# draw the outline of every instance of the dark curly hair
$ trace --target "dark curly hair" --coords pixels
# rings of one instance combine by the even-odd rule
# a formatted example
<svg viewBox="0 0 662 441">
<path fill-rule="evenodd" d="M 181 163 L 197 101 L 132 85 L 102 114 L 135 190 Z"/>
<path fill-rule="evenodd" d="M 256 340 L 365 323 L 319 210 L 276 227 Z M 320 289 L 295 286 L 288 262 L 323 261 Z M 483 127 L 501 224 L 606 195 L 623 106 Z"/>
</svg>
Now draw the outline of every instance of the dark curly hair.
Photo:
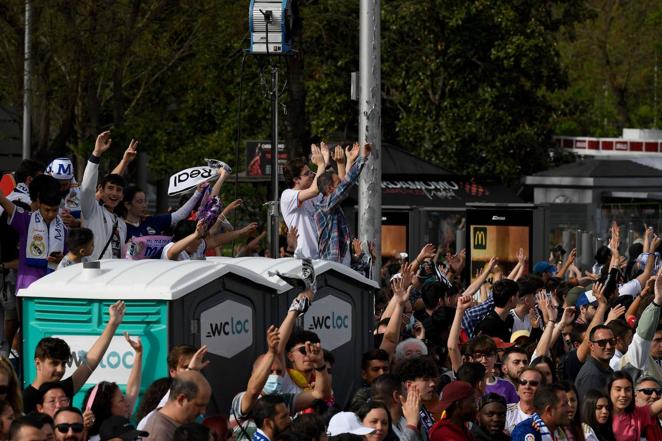
<svg viewBox="0 0 662 441">
<path fill-rule="evenodd" d="M 413 381 L 422 378 L 439 378 L 439 373 L 436 364 L 432 358 L 428 356 L 415 357 L 417 358 L 406 359 L 396 366 L 393 373 L 398 376 L 403 382 L 408 381 Z"/>
<path fill-rule="evenodd" d="M 98 434 L 101 424 L 108 418 L 112 416 L 112 400 L 116 391 L 120 390 L 117 384 L 113 382 L 103 381 L 97 384 L 97 391 L 91 409 L 95 417 L 94 422 L 88 433 L 90 436 Z M 90 388 L 87 392 L 84 399 L 82 407 L 83 409 L 87 409 L 87 403 L 94 388 Z"/>
</svg>

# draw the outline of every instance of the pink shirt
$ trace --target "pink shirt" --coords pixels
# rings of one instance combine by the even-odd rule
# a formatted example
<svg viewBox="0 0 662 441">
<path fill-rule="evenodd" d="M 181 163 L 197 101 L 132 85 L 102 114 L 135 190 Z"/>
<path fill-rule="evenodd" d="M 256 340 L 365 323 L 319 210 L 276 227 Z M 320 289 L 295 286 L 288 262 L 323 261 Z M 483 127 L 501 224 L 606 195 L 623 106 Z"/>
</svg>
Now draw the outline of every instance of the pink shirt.
<svg viewBox="0 0 662 441">
<path fill-rule="evenodd" d="M 620 441 L 639 441 L 645 432 L 646 427 L 651 424 L 656 424 L 653 418 L 650 414 L 650 406 L 646 406 L 642 407 L 635 407 L 634 412 L 630 413 L 613 414 L 612 429 L 615 434 L 619 434 L 618 439 Z"/>
</svg>

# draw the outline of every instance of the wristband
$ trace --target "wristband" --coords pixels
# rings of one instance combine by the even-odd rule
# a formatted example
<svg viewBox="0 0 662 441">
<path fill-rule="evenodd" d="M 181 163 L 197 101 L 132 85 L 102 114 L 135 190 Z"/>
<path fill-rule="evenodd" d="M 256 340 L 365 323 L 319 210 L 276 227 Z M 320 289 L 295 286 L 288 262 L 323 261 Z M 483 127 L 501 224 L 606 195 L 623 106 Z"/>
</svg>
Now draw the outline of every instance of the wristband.
<svg viewBox="0 0 662 441">
<path fill-rule="evenodd" d="M 92 153 L 89 158 L 88 161 L 93 163 L 95 164 L 99 164 L 101 159 L 101 157 L 96 156 Z"/>
<path fill-rule="evenodd" d="M 310 303 L 309 298 L 305 297 L 301 299 L 297 298 L 293 300 L 291 305 L 288 311 L 292 311 L 297 312 L 299 316 L 303 315 L 308 309 L 310 307 Z"/>
<path fill-rule="evenodd" d="M 662 305 L 660 305 L 656 304 L 654 300 L 651 302 L 655 307 L 661 308 L 659 307 L 662 307 Z"/>
<path fill-rule="evenodd" d="M 418 429 L 417 427 L 411 424 L 407 424 L 406 427 L 416 432 Z"/>
</svg>

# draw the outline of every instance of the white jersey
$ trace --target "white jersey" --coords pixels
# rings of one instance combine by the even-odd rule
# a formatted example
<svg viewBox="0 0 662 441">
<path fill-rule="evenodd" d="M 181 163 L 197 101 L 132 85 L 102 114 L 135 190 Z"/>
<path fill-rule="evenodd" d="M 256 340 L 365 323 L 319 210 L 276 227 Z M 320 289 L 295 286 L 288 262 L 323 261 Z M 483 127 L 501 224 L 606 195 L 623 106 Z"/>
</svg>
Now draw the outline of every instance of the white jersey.
<svg viewBox="0 0 662 441">
<path fill-rule="evenodd" d="M 298 232 L 298 236 L 297 247 L 295 251 L 295 256 L 315 259 L 319 258 L 318 239 L 317 229 L 314 219 L 315 210 L 312 199 L 299 203 L 298 198 L 298 194 L 300 190 L 287 189 L 281 194 L 280 203 L 280 207 L 283 218 L 288 228 L 295 226 Z M 317 198 L 322 197 L 319 194 Z"/>
</svg>

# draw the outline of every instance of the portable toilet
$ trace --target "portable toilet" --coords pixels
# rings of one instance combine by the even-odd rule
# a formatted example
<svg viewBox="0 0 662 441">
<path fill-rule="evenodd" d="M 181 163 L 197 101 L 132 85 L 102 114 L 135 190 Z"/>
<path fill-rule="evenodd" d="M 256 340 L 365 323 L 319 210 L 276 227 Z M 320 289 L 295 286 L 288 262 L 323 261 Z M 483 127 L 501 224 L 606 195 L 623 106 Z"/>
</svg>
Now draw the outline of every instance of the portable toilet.
<svg viewBox="0 0 662 441">
<path fill-rule="evenodd" d="M 263 323 L 272 321 L 278 312 L 274 309 L 274 298 L 280 286 L 240 267 L 197 260 L 182 261 L 150 260 L 131 261 L 123 260 L 102 260 L 98 269 L 74 265 L 47 275 L 18 293 L 23 303 L 23 352 L 29 361 L 39 340 L 47 336 L 57 336 L 67 341 L 73 353 L 64 378 L 74 371 L 108 322 L 108 306 L 118 299 L 126 301 L 125 316 L 102 361 L 74 401 L 79 407 L 88 388 L 103 380 L 117 382 L 124 390 L 133 362 L 133 351 L 121 334 L 127 330 L 131 336 L 140 336 L 144 345 L 141 393 L 155 380 L 168 375 L 166 355 L 172 346 L 182 344 L 197 346 L 205 344 L 209 347 L 207 358 L 211 363 L 203 372 L 214 390 L 207 413 L 226 413 L 233 396 L 245 388 L 255 358 L 266 350 L 266 334 L 260 330 Z M 23 365 L 24 385 L 30 384 L 36 373 L 34 364 L 30 361 Z"/>
<path fill-rule="evenodd" d="M 337 403 L 344 404 L 360 382 L 359 376 L 361 355 L 374 347 L 373 327 L 374 323 L 374 290 L 379 288 L 378 283 L 339 263 L 322 260 L 313 260 L 317 285 L 317 292 L 310 308 L 303 317 L 302 327 L 316 333 L 320 338 L 323 348 L 332 351 L 336 361 L 334 370 L 338 373 L 333 376 L 333 388 Z M 209 258 L 213 262 L 225 263 L 230 260 L 235 266 L 242 267 L 280 286 L 275 308 L 279 314 L 275 324 L 280 323 L 286 315 L 292 300 L 299 294 L 300 289 L 294 288 L 277 276 L 269 275 L 275 272 L 301 274 L 301 260 L 293 258 L 274 259 L 258 257 L 245 257 L 241 258 Z"/>
</svg>

